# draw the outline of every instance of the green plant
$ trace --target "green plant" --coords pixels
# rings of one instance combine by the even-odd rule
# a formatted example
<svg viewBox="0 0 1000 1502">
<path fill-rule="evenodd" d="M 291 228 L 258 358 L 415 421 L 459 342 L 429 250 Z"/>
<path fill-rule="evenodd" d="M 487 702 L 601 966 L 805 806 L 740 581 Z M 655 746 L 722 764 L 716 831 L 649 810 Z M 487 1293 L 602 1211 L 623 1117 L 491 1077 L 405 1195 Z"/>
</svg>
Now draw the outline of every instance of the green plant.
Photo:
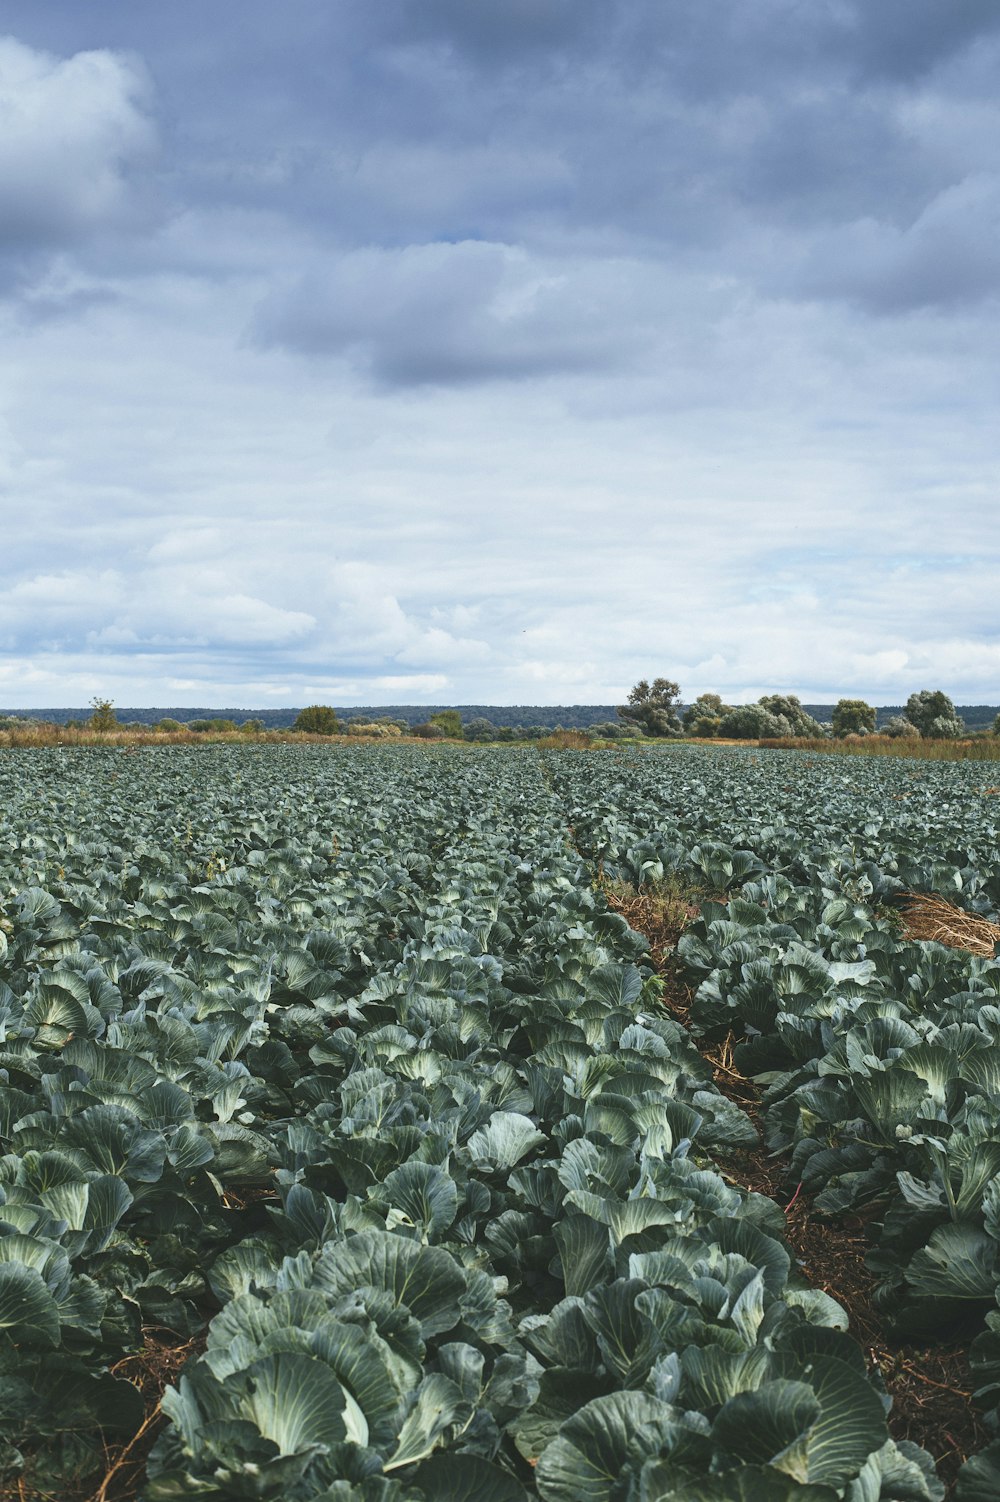
<svg viewBox="0 0 1000 1502">
<path fill-rule="evenodd" d="M 841 698 L 837 703 L 832 714 L 832 728 L 834 736 L 845 736 L 849 734 L 863 735 L 874 733 L 876 726 L 877 710 L 862 699 Z"/>
<path fill-rule="evenodd" d="M 334 735 L 339 733 L 340 727 L 335 710 L 331 706 L 317 704 L 308 706 L 300 710 L 292 726 L 293 730 L 322 735 Z"/>
<path fill-rule="evenodd" d="M 100 733 L 111 732 L 117 728 L 118 723 L 112 700 L 104 698 L 96 697 L 90 701 L 92 712 L 89 721 L 89 728 Z"/>
<path fill-rule="evenodd" d="M 617 713 L 626 726 L 640 728 L 645 734 L 656 737 L 670 737 L 682 735 L 682 726 L 676 708 L 680 693 L 680 686 L 675 682 L 658 676 L 651 684 L 646 680 L 640 680 L 630 692 L 627 704 L 618 707 Z"/>
<path fill-rule="evenodd" d="M 933 739 L 946 739 L 959 737 L 965 729 L 964 722 L 956 713 L 952 700 L 942 691 L 923 690 L 912 694 L 908 698 L 904 713 L 907 720 L 916 727 L 923 736 Z"/>
<path fill-rule="evenodd" d="M 463 728 L 461 714 L 457 709 L 447 709 L 436 713 L 429 717 L 428 724 L 439 726 L 447 737 L 459 739 L 463 737 Z"/>
</svg>

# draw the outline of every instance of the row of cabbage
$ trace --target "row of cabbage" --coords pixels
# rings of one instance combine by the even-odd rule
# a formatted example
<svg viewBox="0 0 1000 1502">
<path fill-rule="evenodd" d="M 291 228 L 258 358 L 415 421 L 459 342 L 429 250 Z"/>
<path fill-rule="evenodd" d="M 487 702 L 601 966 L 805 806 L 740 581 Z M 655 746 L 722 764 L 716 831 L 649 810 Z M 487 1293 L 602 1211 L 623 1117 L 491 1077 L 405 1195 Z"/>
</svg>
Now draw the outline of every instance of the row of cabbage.
<svg viewBox="0 0 1000 1502">
<path fill-rule="evenodd" d="M 138 1393 L 114 1369 L 154 1329 L 206 1343 L 162 1401 L 167 1424 L 151 1456 L 143 1498 L 286 1498 L 293 1502 L 514 1502 L 537 1494 L 548 1502 L 924 1502 L 943 1493 L 923 1452 L 888 1441 L 885 1401 L 832 1299 L 804 1285 L 782 1240 L 782 1215 L 770 1201 L 731 1187 L 711 1159 L 754 1138 L 749 1122 L 719 1094 L 688 1036 L 660 1012 L 641 942 L 607 906 L 566 834 L 564 807 L 537 757 L 493 751 L 279 748 L 5 753 L 1 766 L 0 1100 L 0 1457 L 5 1485 L 70 1498 L 101 1464 L 100 1439 L 134 1434 L 143 1416 Z"/>
<path fill-rule="evenodd" d="M 923 767 L 887 760 L 842 770 L 834 763 L 785 753 L 733 752 L 634 758 L 611 767 L 595 758 L 561 760 L 554 774 L 583 849 L 614 877 L 639 883 L 675 872 L 683 882 L 729 898 L 706 901 L 677 948 L 695 990 L 691 1021 L 703 1033 L 737 1032 L 737 1065 L 760 1081 L 769 1146 L 787 1158 L 790 1186 L 801 1183 L 821 1213 L 861 1212 L 870 1220 L 879 1302 L 892 1329 L 924 1339 L 967 1331 L 982 1402 L 1000 1427 L 1000 1316 L 990 1311 L 1000 1297 L 1000 960 L 904 939 L 891 902 L 903 890 L 935 891 L 995 920 L 1000 880 L 996 791 L 986 770 L 954 764 Z M 993 1444 L 964 1473 L 961 1496 L 1000 1496 L 1000 1445 Z"/>
</svg>

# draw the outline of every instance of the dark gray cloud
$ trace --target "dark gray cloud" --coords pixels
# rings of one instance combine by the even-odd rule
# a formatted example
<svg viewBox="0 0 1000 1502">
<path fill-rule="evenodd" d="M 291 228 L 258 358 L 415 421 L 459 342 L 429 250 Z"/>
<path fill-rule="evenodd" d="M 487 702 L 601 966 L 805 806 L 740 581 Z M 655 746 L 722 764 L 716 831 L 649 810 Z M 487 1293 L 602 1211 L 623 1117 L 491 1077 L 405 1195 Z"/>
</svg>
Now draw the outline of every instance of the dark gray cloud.
<svg viewBox="0 0 1000 1502">
<path fill-rule="evenodd" d="M 993 177 L 972 178 L 940 195 L 912 224 L 902 227 L 868 218 L 835 228 L 808 256 L 798 287 L 808 295 L 841 297 L 882 316 L 929 308 L 941 311 L 975 305 L 1000 293 L 1000 179 Z"/>
<path fill-rule="evenodd" d="M 310 354 L 344 355 L 386 385 L 465 384 L 493 379 L 519 378 L 611 368 L 634 355 L 647 338 L 639 325 L 640 309 L 628 268 L 545 264 L 509 246 L 478 240 L 353 252 L 268 300 L 258 316 L 257 336 L 263 344 L 283 344 Z"/>
<path fill-rule="evenodd" d="M 111 52 L 94 50 L 65 57 L 38 51 L 11 37 L 0 37 L 0 287 L 30 288 L 32 277 L 53 253 L 76 250 L 93 240 L 128 231 L 141 218 L 144 194 L 133 188 L 136 173 L 150 163 L 156 138 L 148 110 L 148 83 L 140 63 Z"/>
<path fill-rule="evenodd" d="M 830 8 L 833 14 L 830 34 L 841 56 L 867 74 L 907 82 L 927 73 L 1000 32 L 1000 13 L 990 0 L 955 0 L 942 6 L 937 0 L 881 0 L 875 4 L 857 0 L 853 4 Z"/>
</svg>

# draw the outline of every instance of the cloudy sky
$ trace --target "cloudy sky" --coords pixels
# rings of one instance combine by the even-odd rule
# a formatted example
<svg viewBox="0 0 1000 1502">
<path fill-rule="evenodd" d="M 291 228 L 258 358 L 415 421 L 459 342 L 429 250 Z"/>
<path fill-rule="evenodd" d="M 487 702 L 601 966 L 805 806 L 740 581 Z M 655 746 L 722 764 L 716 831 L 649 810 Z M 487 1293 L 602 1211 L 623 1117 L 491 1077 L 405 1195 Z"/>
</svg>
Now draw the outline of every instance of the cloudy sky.
<svg viewBox="0 0 1000 1502">
<path fill-rule="evenodd" d="M 848 692 L 897 703 L 915 688 L 942 687 L 958 702 L 1000 702 L 1000 363 L 1000 7 L 988 0 L 287 0 L 4 0 L 0 15 L 0 705 L 25 707 L 85 703 L 268 706 L 314 702 L 616 702 L 639 676 L 659 674 L 742 701 L 774 689 L 828 701 Z"/>
</svg>

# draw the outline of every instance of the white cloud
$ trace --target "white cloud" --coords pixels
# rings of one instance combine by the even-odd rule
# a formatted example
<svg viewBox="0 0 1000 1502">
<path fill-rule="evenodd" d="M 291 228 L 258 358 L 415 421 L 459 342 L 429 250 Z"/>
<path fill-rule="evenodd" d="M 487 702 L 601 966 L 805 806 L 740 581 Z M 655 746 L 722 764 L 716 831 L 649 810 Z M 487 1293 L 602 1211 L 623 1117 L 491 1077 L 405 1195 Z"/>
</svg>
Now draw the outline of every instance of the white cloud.
<svg viewBox="0 0 1000 1502">
<path fill-rule="evenodd" d="M 84 51 L 63 59 L 24 45 L 12 37 L 0 37 L 0 245 L 16 251 L 64 243 L 120 219 L 126 204 L 129 171 L 149 154 L 154 138 L 146 107 L 147 86 L 142 72 L 134 62 L 107 50 Z"/>
<path fill-rule="evenodd" d="M 393 692 L 412 694 L 418 698 L 446 689 L 450 680 L 444 674 L 415 674 L 413 675 L 382 675 L 370 680 L 377 689 Z"/>
</svg>

